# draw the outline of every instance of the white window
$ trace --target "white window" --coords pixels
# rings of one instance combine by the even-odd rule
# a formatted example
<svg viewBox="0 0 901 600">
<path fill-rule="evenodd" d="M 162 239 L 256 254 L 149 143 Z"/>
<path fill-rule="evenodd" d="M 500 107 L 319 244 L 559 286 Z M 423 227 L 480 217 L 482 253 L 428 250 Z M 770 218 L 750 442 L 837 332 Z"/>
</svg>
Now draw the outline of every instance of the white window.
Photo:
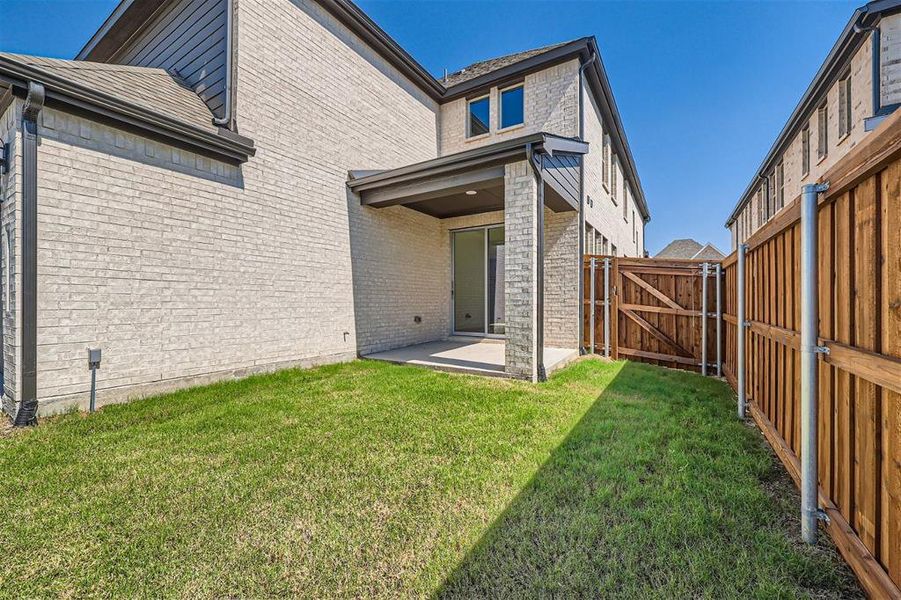
<svg viewBox="0 0 901 600">
<path fill-rule="evenodd" d="M 851 81 L 850 72 L 838 82 L 839 90 L 839 140 L 850 134 L 852 127 L 852 110 L 851 87 Z"/>
<path fill-rule="evenodd" d="M 519 84 L 500 90 L 499 115 L 499 128 L 501 130 L 523 124 L 524 122 L 524 88 L 523 84 Z"/>
<path fill-rule="evenodd" d="M 629 200 L 631 196 L 631 190 L 629 186 L 628 182 L 624 182 L 623 189 L 623 217 L 626 222 L 628 221 Z"/>
<path fill-rule="evenodd" d="M 636 222 L 635 213 L 633 209 L 632 214 L 632 236 L 633 242 L 637 242 L 637 235 Z"/>
<path fill-rule="evenodd" d="M 490 120 L 490 99 L 488 95 L 468 101 L 467 106 L 467 124 L 466 137 L 469 138 L 477 137 L 488 134 L 490 130 L 489 124 Z"/>
<path fill-rule="evenodd" d="M 828 155 L 828 107 L 825 103 L 817 110 L 817 129 L 818 139 L 817 154 L 819 161 Z"/>
</svg>

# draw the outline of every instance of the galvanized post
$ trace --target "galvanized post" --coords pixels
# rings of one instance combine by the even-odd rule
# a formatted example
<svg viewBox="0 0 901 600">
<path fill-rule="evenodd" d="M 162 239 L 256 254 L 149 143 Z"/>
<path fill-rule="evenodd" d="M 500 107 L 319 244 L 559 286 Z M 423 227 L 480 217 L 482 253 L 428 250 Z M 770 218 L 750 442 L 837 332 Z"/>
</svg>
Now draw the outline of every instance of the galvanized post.
<svg viewBox="0 0 901 600">
<path fill-rule="evenodd" d="M 746 266 L 747 244 L 739 244 L 737 251 L 737 272 L 736 277 L 737 287 L 737 305 L 736 358 L 738 406 L 738 419 L 745 419 L 746 409 L 746 380 L 745 359 L 746 345 L 745 341 L 746 321 L 746 297 L 745 293 L 746 285 Z"/>
<path fill-rule="evenodd" d="M 595 352 L 595 331 L 596 299 L 595 280 L 596 258 L 592 257 L 590 260 L 590 302 L 589 306 L 590 312 L 590 351 L 593 355 Z"/>
<path fill-rule="evenodd" d="M 605 287 L 604 298 L 604 338 L 605 356 L 609 358 L 611 356 L 610 339 L 610 259 L 605 257 L 604 272 L 604 283 Z"/>
<path fill-rule="evenodd" d="M 808 183 L 802 190 L 800 227 L 801 231 L 801 332 L 801 457 L 801 525 L 802 539 L 809 544 L 815 544 L 817 540 L 818 501 L 817 428 L 817 391 L 818 379 L 817 366 L 818 310 L 817 288 L 818 284 L 818 218 L 817 195 L 827 187 Z"/>
<path fill-rule="evenodd" d="M 716 371 L 717 377 L 722 377 L 722 284 L 721 280 L 722 276 L 722 270 L 721 263 L 717 263 L 715 268 L 716 280 Z"/>
<path fill-rule="evenodd" d="M 707 372 L 707 324 L 708 318 L 707 293 L 708 265 L 705 261 L 702 266 L 702 318 L 701 322 L 702 330 L 702 351 L 701 374 L 706 376 Z"/>
</svg>

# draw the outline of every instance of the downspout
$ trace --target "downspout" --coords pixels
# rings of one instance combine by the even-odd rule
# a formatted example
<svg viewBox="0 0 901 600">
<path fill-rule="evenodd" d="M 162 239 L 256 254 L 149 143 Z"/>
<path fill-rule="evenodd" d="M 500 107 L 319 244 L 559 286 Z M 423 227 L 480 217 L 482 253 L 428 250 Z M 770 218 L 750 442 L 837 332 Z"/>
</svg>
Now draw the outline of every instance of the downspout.
<svg viewBox="0 0 901 600">
<path fill-rule="evenodd" d="M 233 85 L 234 75 L 233 71 L 234 31 L 234 0 L 227 0 L 226 47 L 226 81 L 225 100 L 223 108 L 223 117 L 213 119 L 214 124 L 231 130 L 233 126 Z"/>
<path fill-rule="evenodd" d="M 21 270 L 22 274 L 21 337 L 21 367 L 22 371 L 20 395 L 21 403 L 14 424 L 19 427 L 37 424 L 36 363 L 37 297 L 37 201 L 38 179 L 37 175 L 38 117 L 44 105 L 45 97 L 44 85 L 30 81 L 22 113 L 23 162 L 22 167 L 23 190 L 22 197 L 22 247 Z"/>
<path fill-rule="evenodd" d="M 580 354 L 585 354 L 586 350 L 583 344 L 584 338 L 584 270 L 583 263 L 585 252 L 585 199 L 584 180 L 585 176 L 584 155 L 580 159 L 579 172 L 580 176 L 579 187 L 580 198 L 579 205 L 579 230 L 578 253 L 578 345 Z M 584 72 L 597 58 L 597 54 L 593 54 L 579 69 L 579 139 L 584 141 L 585 131 L 584 82 Z"/>
<path fill-rule="evenodd" d="M 528 161 L 535 173 L 538 182 L 537 197 L 536 232 L 536 271 L 535 275 L 536 297 L 536 348 L 537 380 L 541 382 L 547 379 L 544 363 L 544 276 L 544 204 L 543 152 L 535 153 L 532 144 L 527 144 L 527 153 Z"/>
</svg>

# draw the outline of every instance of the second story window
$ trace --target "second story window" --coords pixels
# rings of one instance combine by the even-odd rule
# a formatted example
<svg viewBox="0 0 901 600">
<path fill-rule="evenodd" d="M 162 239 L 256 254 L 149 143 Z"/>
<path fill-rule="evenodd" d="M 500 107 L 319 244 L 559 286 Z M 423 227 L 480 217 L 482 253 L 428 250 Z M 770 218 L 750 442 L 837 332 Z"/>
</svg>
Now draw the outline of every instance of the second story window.
<svg viewBox="0 0 901 600">
<path fill-rule="evenodd" d="M 499 129 L 504 129 L 525 123 L 524 122 L 524 88 L 522 84 L 504 89 L 500 91 L 500 102 Z"/>
<path fill-rule="evenodd" d="M 802 177 L 807 176 L 810 170 L 810 131 L 809 126 L 805 126 L 802 130 L 801 135 L 801 173 Z"/>
<path fill-rule="evenodd" d="M 615 205 L 617 203 L 618 183 L 618 161 L 616 156 L 614 155 L 611 161 L 611 187 L 610 191 L 612 200 Z"/>
<path fill-rule="evenodd" d="M 628 214 L 629 200 L 631 193 L 628 183 L 624 183 L 623 188 L 623 217 L 626 222 L 628 222 Z"/>
<path fill-rule="evenodd" d="M 824 104 L 817 110 L 817 132 L 818 138 L 817 155 L 819 161 L 828 155 L 828 106 Z"/>
<path fill-rule="evenodd" d="M 608 135 L 604 135 L 602 145 L 602 184 L 609 189 L 610 181 L 610 139 Z"/>
<path fill-rule="evenodd" d="M 490 101 L 489 96 L 485 96 L 476 99 L 470 100 L 467 105 L 467 109 L 468 115 L 466 137 L 471 138 L 481 136 L 489 133 L 490 111 Z"/>
<path fill-rule="evenodd" d="M 839 140 L 850 134 L 852 127 L 851 79 L 849 72 L 844 78 L 839 81 Z"/>
<path fill-rule="evenodd" d="M 784 163 L 780 160 L 775 169 L 776 187 L 776 211 L 781 210 L 784 206 Z"/>
</svg>

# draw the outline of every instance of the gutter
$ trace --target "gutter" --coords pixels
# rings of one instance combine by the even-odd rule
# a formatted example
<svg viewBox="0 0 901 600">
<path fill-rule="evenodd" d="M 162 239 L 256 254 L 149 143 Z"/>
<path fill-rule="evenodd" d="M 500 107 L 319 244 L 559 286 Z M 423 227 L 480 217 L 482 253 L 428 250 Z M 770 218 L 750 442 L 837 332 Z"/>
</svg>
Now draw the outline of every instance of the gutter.
<svg viewBox="0 0 901 600">
<path fill-rule="evenodd" d="M 536 375 L 538 382 L 547 381 L 547 375 L 544 363 L 544 242 L 544 188 L 543 149 L 534 147 L 530 142 L 526 147 L 528 162 L 535 174 L 537 180 L 536 201 L 536 255 L 535 278 L 536 304 L 535 325 L 535 349 Z"/>
<path fill-rule="evenodd" d="M 36 425 L 37 421 L 37 288 L 37 205 L 38 183 L 37 171 L 38 129 L 37 119 L 44 106 L 46 95 L 44 86 L 30 81 L 22 113 L 22 136 L 23 144 L 22 157 L 22 206 L 21 210 L 22 230 L 21 282 L 22 287 L 21 322 L 21 373 L 20 406 L 13 424 L 18 427 Z"/>
<path fill-rule="evenodd" d="M 235 16 L 234 7 L 234 0 L 226 0 L 227 4 L 226 25 L 226 53 L 225 60 L 226 86 L 223 110 L 223 117 L 213 119 L 213 124 L 223 127 L 230 130 L 233 129 L 233 93 L 234 71 L 234 20 Z"/>
<path fill-rule="evenodd" d="M 0 57 L 0 81 L 20 90 L 28 88 L 31 82 L 40 81 L 45 88 L 47 101 L 79 109 L 155 134 L 227 160 L 240 163 L 246 162 L 256 151 L 253 141 L 221 127 L 217 133 L 212 133 L 156 112 L 121 100 L 78 84 L 73 83 L 37 68 L 17 62 L 6 57 Z"/>
</svg>

